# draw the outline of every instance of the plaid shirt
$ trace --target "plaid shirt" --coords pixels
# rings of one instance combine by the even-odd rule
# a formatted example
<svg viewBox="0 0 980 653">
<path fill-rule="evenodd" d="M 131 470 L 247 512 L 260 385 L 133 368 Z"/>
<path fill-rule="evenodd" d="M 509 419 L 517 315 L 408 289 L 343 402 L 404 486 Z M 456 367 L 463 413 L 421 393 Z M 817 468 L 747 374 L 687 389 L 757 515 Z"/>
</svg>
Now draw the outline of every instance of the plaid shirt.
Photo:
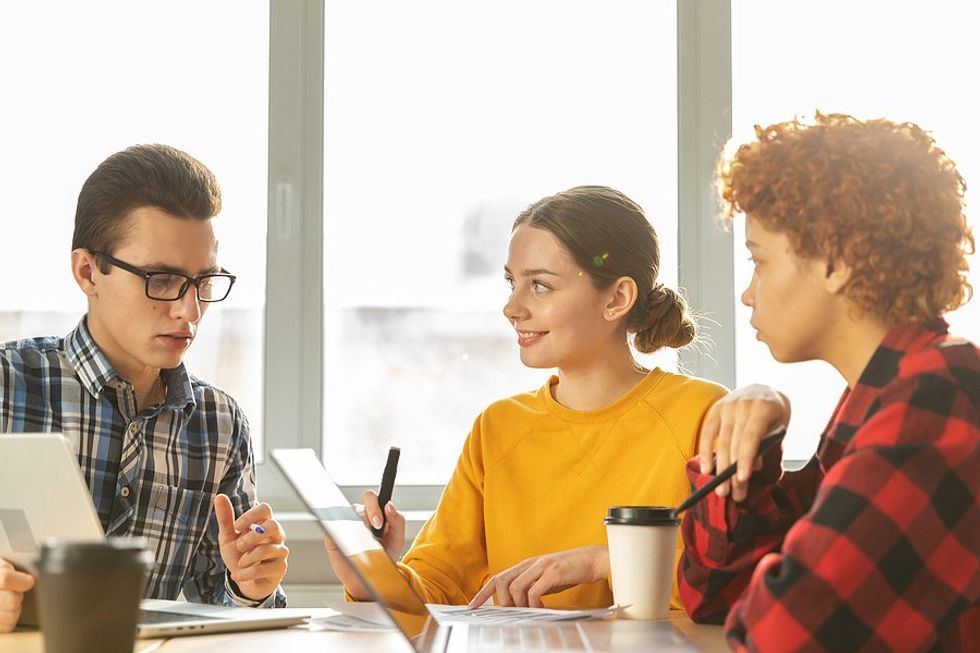
<svg viewBox="0 0 980 653">
<path fill-rule="evenodd" d="M 230 497 L 237 516 L 256 503 L 254 467 L 247 420 L 233 399 L 221 391 L 189 375 L 183 365 L 162 373 L 168 391 L 165 403 L 137 412 L 134 386 L 118 376 L 92 338 L 83 319 L 65 338 L 36 338 L 0 344 L 0 432 L 61 432 L 72 442 L 106 536 L 143 536 L 157 561 L 148 578 L 145 597 L 175 600 L 182 591 L 188 600 L 216 604 L 270 607 L 285 607 L 285 595 L 280 588 L 260 604 L 236 593 L 219 554 L 217 521 L 212 518 L 214 495 L 224 493 Z"/>
<path fill-rule="evenodd" d="M 685 515 L 681 528 L 686 547 L 678 572 L 681 596 L 694 621 L 724 623 L 729 644 L 738 651 L 980 651 L 980 350 L 972 343 L 946 335 L 946 324 L 940 320 L 930 324 L 903 324 L 889 331 L 853 389 L 845 391 L 821 440 L 817 455 L 799 472 L 781 472 L 781 453 L 774 449 L 763 456 L 763 468 L 752 475 L 747 499 L 741 505 L 712 494 Z M 687 472 L 696 488 L 710 480 L 691 460 Z"/>
</svg>

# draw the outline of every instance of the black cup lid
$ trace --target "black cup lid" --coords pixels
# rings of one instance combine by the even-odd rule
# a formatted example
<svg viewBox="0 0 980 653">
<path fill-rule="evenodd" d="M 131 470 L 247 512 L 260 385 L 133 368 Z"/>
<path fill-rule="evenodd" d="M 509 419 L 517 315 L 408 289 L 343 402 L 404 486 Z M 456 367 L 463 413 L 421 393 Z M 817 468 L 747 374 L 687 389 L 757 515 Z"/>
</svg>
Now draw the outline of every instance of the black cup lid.
<svg viewBox="0 0 980 653">
<path fill-rule="evenodd" d="M 73 568 L 81 568 L 98 567 L 104 565 L 137 565 L 151 570 L 154 561 L 151 553 L 146 550 L 146 541 L 142 538 L 109 538 L 103 542 L 67 541 L 49 538 L 42 544 L 38 568 L 55 571 Z"/>
<path fill-rule="evenodd" d="M 608 513 L 604 520 L 604 524 L 639 525 L 652 525 L 656 526 L 680 524 L 680 520 L 672 515 L 672 508 L 661 506 L 615 506 L 608 509 Z"/>
</svg>

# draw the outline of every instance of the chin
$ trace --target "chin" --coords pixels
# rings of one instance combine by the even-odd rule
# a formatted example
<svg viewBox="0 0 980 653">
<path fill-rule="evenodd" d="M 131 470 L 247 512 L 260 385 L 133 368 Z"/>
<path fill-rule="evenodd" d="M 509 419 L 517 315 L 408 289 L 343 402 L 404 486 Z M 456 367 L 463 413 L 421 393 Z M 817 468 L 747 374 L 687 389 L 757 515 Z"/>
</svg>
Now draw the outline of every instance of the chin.
<svg viewBox="0 0 980 653">
<path fill-rule="evenodd" d="M 771 345 L 767 343 L 771 356 L 778 362 L 787 364 L 791 363 L 802 362 L 809 359 L 803 356 L 799 355 L 795 352 L 783 350 L 778 350 Z"/>
<path fill-rule="evenodd" d="M 548 369 L 556 367 L 554 363 L 532 356 L 525 356 L 522 352 L 521 359 L 522 364 L 529 368 L 536 369 Z"/>
</svg>

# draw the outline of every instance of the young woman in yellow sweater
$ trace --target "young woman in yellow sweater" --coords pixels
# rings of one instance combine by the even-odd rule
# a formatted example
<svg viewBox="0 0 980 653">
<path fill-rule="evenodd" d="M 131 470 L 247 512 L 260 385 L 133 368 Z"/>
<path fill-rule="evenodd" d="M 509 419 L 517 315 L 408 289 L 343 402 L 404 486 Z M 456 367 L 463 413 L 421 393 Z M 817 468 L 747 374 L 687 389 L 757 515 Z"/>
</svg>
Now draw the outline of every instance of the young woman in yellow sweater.
<svg viewBox="0 0 980 653">
<path fill-rule="evenodd" d="M 542 388 L 493 403 L 478 416 L 436 510 L 398 566 L 426 603 L 480 605 L 493 595 L 497 605 L 578 608 L 604 607 L 612 603 L 604 518 L 609 505 L 677 505 L 690 493 L 684 465 L 697 451 L 699 426 L 710 405 L 725 393 L 725 388 L 704 380 L 640 366 L 633 357 L 628 338 L 641 353 L 690 344 L 696 332 L 682 296 L 656 282 L 660 262 L 657 235 L 639 206 L 623 194 L 607 187 L 581 186 L 544 198 L 521 213 L 513 227 L 504 277 L 513 290 L 502 312 L 516 331 L 522 362 L 529 367 L 558 369 Z M 384 548 L 395 559 L 405 544 L 405 521 L 391 502 L 385 508 Z M 327 542 L 332 566 L 353 600 L 371 599 L 338 552 Z M 379 527 L 382 522 L 376 494 L 364 493 L 364 520 Z M 673 606 L 680 608 L 675 582 Z"/>
</svg>

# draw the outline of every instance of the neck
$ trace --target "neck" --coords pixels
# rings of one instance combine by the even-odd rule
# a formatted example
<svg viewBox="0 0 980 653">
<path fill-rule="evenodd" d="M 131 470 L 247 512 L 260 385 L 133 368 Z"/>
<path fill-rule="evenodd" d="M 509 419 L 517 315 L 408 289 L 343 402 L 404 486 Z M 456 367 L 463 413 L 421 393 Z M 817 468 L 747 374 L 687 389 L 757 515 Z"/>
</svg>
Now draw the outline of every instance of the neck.
<svg viewBox="0 0 980 653">
<path fill-rule="evenodd" d="M 134 385 L 137 401 L 137 410 L 142 410 L 154 404 L 162 403 L 165 399 L 165 391 L 162 379 L 158 369 L 157 373 L 150 382 L 148 387 L 144 388 L 140 388 Z"/>
<path fill-rule="evenodd" d="M 844 321 L 830 339 L 826 354 L 821 357 L 837 369 L 846 381 L 849 388 L 854 387 L 890 328 L 884 321 L 874 316 L 865 315 L 857 319 L 852 318 Z"/>
<path fill-rule="evenodd" d="M 614 402 L 622 397 L 644 378 L 647 372 L 635 362 L 627 346 L 616 356 L 597 357 L 598 361 L 591 364 L 558 369 L 559 383 L 552 387 L 553 397 L 562 405 L 573 410 L 588 411 L 599 409 Z"/>
<path fill-rule="evenodd" d="M 136 396 L 138 409 L 142 409 L 157 400 L 157 380 L 161 370 L 140 364 L 119 347 L 104 328 L 98 319 L 93 319 L 90 313 L 86 323 L 90 334 L 92 338 L 112 368 L 119 377 L 133 385 Z"/>
</svg>

